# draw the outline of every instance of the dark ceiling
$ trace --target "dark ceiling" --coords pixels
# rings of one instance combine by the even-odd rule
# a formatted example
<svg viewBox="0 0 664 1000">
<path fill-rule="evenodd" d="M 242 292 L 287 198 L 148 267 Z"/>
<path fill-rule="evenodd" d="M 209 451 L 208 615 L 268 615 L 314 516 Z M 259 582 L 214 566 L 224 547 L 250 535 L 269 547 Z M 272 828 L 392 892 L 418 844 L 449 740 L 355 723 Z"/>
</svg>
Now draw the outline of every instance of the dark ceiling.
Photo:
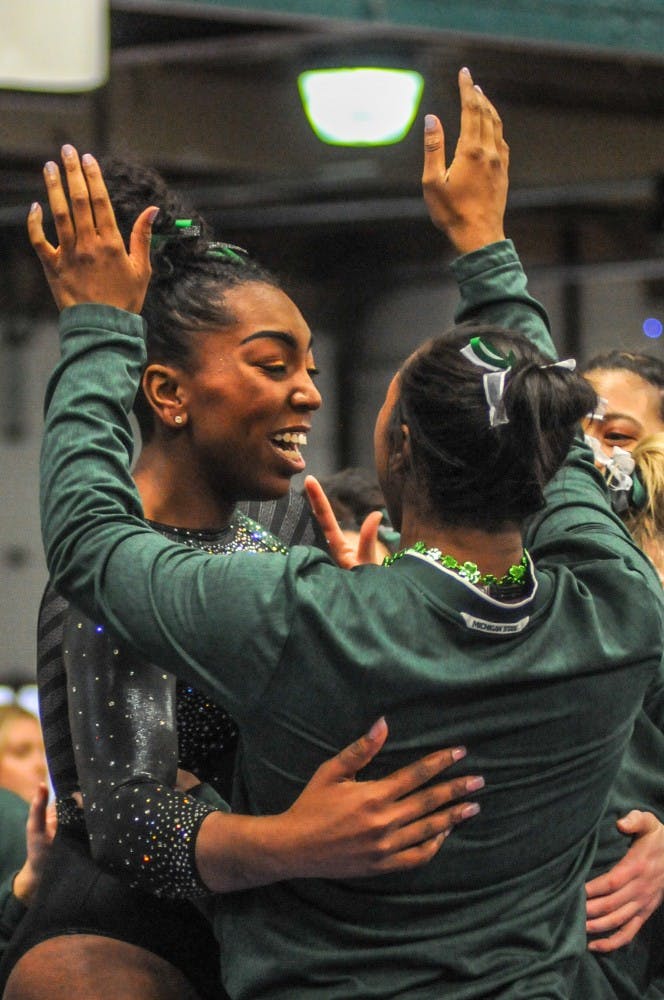
<svg viewBox="0 0 664 1000">
<path fill-rule="evenodd" d="M 530 236 L 545 258 L 551 241 L 539 232 L 549 213 L 565 218 L 602 216 L 612 221 L 612 238 L 595 240 L 594 255 L 650 257 L 654 246 L 643 247 L 642 231 L 657 231 L 662 219 L 664 160 L 664 56 L 395 25 L 251 11 L 215 4 L 111 0 L 111 59 L 109 84 L 89 95 L 49 95 L 0 91 L 0 246 L 14 240 L 30 202 L 41 197 L 40 167 L 66 140 L 99 155 L 109 151 L 151 163 L 177 184 L 226 236 L 239 242 L 250 232 L 252 249 L 265 240 L 303 256 L 302 232 L 317 233 L 317 252 L 333 232 L 338 247 L 345 240 L 350 262 L 363 230 L 388 230 L 407 258 L 414 229 L 424 217 L 419 188 L 422 143 L 418 124 L 400 145 L 365 150 L 323 146 L 310 131 L 299 101 L 295 77 L 301 69 L 336 62 L 387 60 L 420 69 L 426 80 L 421 112 L 436 111 L 445 122 L 450 150 L 456 138 L 458 116 L 456 74 L 466 64 L 501 110 L 512 155 L 511 211 L 523 247 Z M 560 260 L 560 242 L 551 251 L 552 260 Z M 419 243 L 412 252 L 414 261 L 420 258 Z"/>
<path fill-rule="evenodd" d="M 374 150 L 345 150 L 322 145 L 312 136 L 300 107 L 295 80 L 298 70 L 325 61 L 383 58 L 419 67 L 426 79 L 422 109 L 439 112 L 453 138 L 456 128 L 456 71 L 467 64 L 502 110 L 514 156 L 513 187 L 539 189 L 538 198 L 585 197 L 592 199 L 638 198 L 664 163 L 664 58 L 593 49 L 386 25 L 252 12 L 215 5 L 111 0 L 111 75 L 107 86 L 91 95 L 55 96 L 0 91 L 2 222 L 11 222 L 35 189 L 35 169 L 66 140 L 100 152 L 134 153 L 196 190 L 206 207 L 253 213 L 255 207 L 353 199 L 357 215 L 366 199 L 390 200 L 396 213 L 409 211 L 407 205 L 394 202 L 396 196 L 417 198 L 420 140 L 417 126 L 401 145 Z"/>
</svg>

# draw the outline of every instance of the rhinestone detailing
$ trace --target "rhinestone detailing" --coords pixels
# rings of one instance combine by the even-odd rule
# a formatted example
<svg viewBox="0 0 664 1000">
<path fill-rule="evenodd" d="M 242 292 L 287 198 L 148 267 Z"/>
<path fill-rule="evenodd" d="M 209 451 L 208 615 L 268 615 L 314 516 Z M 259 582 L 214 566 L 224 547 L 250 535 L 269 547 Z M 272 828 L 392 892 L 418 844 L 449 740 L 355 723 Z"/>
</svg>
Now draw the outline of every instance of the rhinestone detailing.
<svg viewBox="0 0 664 1000">
<path fill-rule="evenodd" d="M 179 682 L 153 664 L 146 664 L 107 634 L 103 625 L 89 621 L 71 609 L 62 651 L 68 666 L 68 699 L 81 786 L 84 791 L 88 832 L 94 857 L 105 867 L 124 877 L 131 885 L 169 898 L 192 898 L 209 893 L 198 875 L 195 860 L 195 843 L 200 823 L 214 809 L 190 793 L 177 792 L 169 785 L 178 765 L 211 784 L 227 799 L 229 792 L 222 779 L 230 773 L 238 728 L 226 711 L 190 685 Z M 197 531 L 153 524 L 163 535 L 193 548 L 220 555 L 239 551 L 284 553 L 288 551 L 276 537 L 239 511 L 228 528 L 221 531 Z M 82 814 L 71 799 L 62 799 L 57 808 L 63 825 L 82 829 Z M 170 757 L 175 713 L 178 727 L 178 761 Z"/>
</svg>

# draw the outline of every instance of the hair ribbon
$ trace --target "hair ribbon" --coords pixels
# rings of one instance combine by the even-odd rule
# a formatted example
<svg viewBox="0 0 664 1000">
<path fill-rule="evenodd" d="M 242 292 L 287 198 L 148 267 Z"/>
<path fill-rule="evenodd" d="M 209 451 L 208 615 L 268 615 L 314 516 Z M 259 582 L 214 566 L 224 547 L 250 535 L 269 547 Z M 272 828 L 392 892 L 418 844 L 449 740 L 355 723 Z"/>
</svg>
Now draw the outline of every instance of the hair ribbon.
<svg viewBox="0 0 664 1000">
<path fill-rule="evenodd" d="M 507 378 L 511 369 L 517 360 L 512 350 L 506 356 L 487 340 L 477 336 L 471 338 L 469 343 L 459 352 L 476 366 L 486 369 L 483 379 L 484 391 L 489 410 L 489 423 L 492 428 L 509 422 L 504 403 L 504 395 Z M 576 361 L 571 358 L 538 366 L 542 369 L 556 367 L 573 371 L 576 367 Z"/>
</svg>

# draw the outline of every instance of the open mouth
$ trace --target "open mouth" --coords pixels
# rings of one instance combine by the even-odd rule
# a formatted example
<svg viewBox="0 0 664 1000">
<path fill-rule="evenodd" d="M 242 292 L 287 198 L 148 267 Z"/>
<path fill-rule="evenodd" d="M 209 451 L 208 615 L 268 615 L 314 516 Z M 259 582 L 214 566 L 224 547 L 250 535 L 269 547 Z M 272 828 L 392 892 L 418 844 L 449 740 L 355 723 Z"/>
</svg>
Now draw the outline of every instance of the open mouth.
<svg viewBox="0 0 664 1000">
<path fill-rule="evenodd" d="M 305 463 L 299 449 L 307 444 L 307 433 L 294 431 L 292 432 L 284 432 L 275 434 L 271 439 L 272 444 L 290 460 Z"/>
</svg>

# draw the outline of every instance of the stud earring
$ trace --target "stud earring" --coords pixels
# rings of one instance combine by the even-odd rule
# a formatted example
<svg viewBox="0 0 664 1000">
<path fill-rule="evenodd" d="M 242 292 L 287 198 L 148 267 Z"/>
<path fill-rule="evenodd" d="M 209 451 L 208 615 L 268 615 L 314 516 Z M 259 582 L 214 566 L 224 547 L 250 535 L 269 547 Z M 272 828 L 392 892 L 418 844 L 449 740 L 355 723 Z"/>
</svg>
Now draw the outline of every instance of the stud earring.
<svg viewBox="0 0 664 1000">
<path fill-rule="evenodd" d="M 174 422 L 179 425 L 183 423 L 183 416 L 178 414 L 174 418 Z"/>
</svg>

